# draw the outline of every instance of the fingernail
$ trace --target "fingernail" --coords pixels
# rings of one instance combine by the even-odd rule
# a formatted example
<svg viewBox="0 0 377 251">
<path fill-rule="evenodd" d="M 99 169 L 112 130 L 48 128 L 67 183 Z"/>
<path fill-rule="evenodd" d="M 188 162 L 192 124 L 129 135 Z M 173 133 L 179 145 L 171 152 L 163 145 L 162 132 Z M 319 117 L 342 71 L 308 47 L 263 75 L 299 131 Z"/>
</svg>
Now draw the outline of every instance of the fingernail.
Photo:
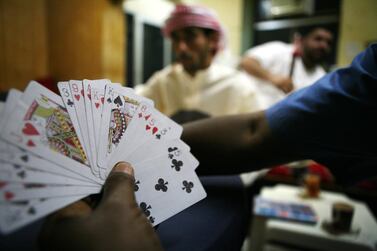
<svg viewBox="0 0 377 251">
<path fill-rule="evenodd" d="M 130 163 L 126 162 L 118 162 L 114 167 L 112 171 L 115 172 L 122 172 L 132 176 L 133 178 L 134 174 L 134 171 Z"/>
</svg>

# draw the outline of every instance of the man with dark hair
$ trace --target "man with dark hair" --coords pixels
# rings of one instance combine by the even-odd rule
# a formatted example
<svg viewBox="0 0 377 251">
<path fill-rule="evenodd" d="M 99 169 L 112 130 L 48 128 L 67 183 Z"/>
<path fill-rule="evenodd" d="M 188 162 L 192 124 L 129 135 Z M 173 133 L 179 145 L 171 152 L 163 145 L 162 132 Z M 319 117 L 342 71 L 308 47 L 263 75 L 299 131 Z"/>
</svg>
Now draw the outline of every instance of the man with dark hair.
<svg viewBox="0 0 377 251">
<path fill-rule="evenodd" d="M 287 93 L 307 86 L 313 83 L 326 74 L 326 72 L 321 65 L 329 54 L 333 37 L 332 33 L 323 27 L 313 26 L 308 27 L 303 27 L 298 29 L 295 35 L 293 44 L 288 44 L 278 41 L 269 42 L 255 47 L 246 51 L 240 65 L 251 77 L 258 87 L 258 95 L 260 104 L 263 108 L 267 108 L 278 101 L 284 98 Z"/>
<path fill-rule="evenodd" d="M 214 59 L 219 51 L 224 47 L 224 31 L 214 12 L 206 8 L 199 6 L 178 5 L 167 20 L 163 29 L 163 34 L 171 39 L 177 62 L 156 73 L 149 79 L 145 85 L 136 86 L 136 92 L 155 101 L 155 107 L 168 116 L 173 116 L 180 111 L 199 111 L 211 116 L 225 115 L 243 113 L 259 110 L 255 95 L 255 89 L 246 75 L 234 69 L 214 63 Z"/>
</svg>

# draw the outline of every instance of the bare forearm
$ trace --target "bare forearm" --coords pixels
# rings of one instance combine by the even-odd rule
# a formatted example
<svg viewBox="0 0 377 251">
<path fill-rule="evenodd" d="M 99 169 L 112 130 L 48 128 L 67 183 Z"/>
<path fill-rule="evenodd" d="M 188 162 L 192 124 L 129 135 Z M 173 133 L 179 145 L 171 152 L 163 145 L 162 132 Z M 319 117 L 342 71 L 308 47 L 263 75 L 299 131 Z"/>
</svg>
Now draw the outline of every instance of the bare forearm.
<svg viewBox="0 0 377 251">
<path fill-rule="evenodd" d="M 244 57 L 241 61 L 240 65 L 241 67 L 242 68 L 251 75 L 252 75 L 263 80 L 271 82 L 272 78 L 272 74 L 266 69 L 264 69 L 256 59 L 248 57 Z"/>
<path fill-rule="evenodd" d="M 264 167 L 279 163 L 283 163 L 294 157 L 287 153 L 284 147 L 282 148 L 278 141 L 272 137 L 272 136 L 263 112 L 259 113 L 222 117 L 203 120 L 187 124 L 184 127 L 183 140 L 191 146 L 191 150 L 201 163 L 198 172 L 202 174 L 233 174 L 245 171 L 257 170 Z"/>
</svg>

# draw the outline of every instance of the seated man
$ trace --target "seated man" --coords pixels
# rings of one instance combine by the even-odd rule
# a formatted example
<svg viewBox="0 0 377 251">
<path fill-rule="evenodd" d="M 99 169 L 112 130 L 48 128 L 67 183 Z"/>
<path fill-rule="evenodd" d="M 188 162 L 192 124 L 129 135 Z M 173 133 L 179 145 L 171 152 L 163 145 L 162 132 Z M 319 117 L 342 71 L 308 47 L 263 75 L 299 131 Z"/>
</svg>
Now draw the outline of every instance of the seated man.
<svg viewBox="0 0 377 251">
<path fill-rule="evenodd" d="M 333 40 L 333 36 L 331 32 L 325 28 L 317 26 L 311 26 L 298 29 L 293 44 L 288 44 L 278 41 L 269 42 L 247 50 L 239 66 L 250 74 L 251 79 L 257 86 L 261 105 L 264 109 L 284 98 L 286 94 L 292 91 L 300 89 L 313 83 L 326 74 L 322 66 L 331 49 L 331 44 Z"/>
<path fill-rule="evenodd" d="M 174 116 L 177 112 L 190 110 L 194 110 L 212 116 L 225 115 L 243 113 L 259 110 L 255 95 L 255 90 L 246 75 L 234 69 L 213 63 L 216 54 L 224 45 L 224 32 L 220 23 L 213 12 L 203 7 L 195 6 L 178 5 L 167 20 L 163 32 L 165 36 L 171 38 L 177 62 L 154 74 L 145 85 L 140 85 L 135 88 L 137 93 L 153 100 L 157 109 L 169 116 Z"/>
</svg>

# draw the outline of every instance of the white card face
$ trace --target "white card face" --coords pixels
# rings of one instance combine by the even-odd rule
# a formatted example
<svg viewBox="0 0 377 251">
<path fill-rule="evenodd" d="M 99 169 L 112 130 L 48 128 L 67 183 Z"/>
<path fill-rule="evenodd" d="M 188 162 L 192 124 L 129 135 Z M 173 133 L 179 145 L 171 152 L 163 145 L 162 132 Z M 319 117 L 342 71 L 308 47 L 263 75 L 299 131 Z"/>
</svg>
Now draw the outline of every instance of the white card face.
<svg viewBox="0 0 377 251">
<path fill-rule="evenodd" d="M 14 164 L 1 160 L 0 161 L 0 176 L 2 181 L 18 182 L 27 183 L 33 183 L 48 184 L 52 185 L 56 184 L 65 185 L 89 185 L 94 186 L 94 184 L 89 182 L 85 183 L 81 181 L 67 177 L 51 173 L 35 170 L 37 169 L 32 169 L 25 166 Z"/>
<path fill-rule="evenodd" d="M 0 203 L 0 229 L 3 234 L 8 234 L 17 230 L 22 227 L 39 219 L 49 214 L 74 202 L 79 200 L 86 196 L 80 195 L 79 196 L 63 197 L 52 198 L 44 199 L 37 199 L 26 201 L 22 203 Z"/>
<path fill-rule="evenodd" d="M 193 167 L 188 168 L 186 174 L 178 175 L 170 170 L 170 167 L 162 167 L 157 164 L 158 168 L 146 169 L 140 172 L 137 166 L 135 169 L 135 194 L 137 202 L 147 217 L 153 225 L 156 225 L 172 216 L 197 202 L 206 197 L 206 194 L 198 178 L 194 172 L 189 170 L 193 168 Z"/>
<path fill-rule="evenodd" d="M 147 143 L 140 146 L 136 149 L 129 155 L 127 157 L 127 162 L 131 163 L 132 165 L 138 163 L 143 162 L 147 160 L 154 159 L 162 155 L 167 157 L 171 157 L 178 156 L 183 152 L 189 152 L 191 148 L 180 139 L 174 139 L 172 140 L 164 140 L 156 142 L 153 144 L 149 144 Z"/>
<path fill-rule="evenodd" d="M 93 157 L 91 155 L 92 152 L 89 140 L 89 134 L 87 126 L 86 115 L 85 103 L 84 96 L 85 98 L 83 85 L 82 81 L 74 80 L 70 80 L 69 83 L 70 89 L 73 99 L 74 107 L 78 123 L 79 128 L 80 128 L 83 139 L 84 148 L 87 150 L 86 155 L 87 153 L 87 158 L 90 164 L 90 167 L 94 165 L 93 161 Z M 92 172 L 96 172 L 94 171 L 92 170 Z"/>
<path fill-rule="evenodd" d="M 91 86 L 92 96 L 92 100 L 91 104 L 93 121 L 94 125 L 94 129 L 95 143 L 97 147 L 96 152 L 97 158 L 98 160 L 98 153 L 101 124 L 103 108 L 105 103 L 105 96 L 106 86 L 107 84 L 111 84 L 110 80 L 104 79 L 102 80 L 94 80 L 95 84 Z M 97 162 L 98 167 L 100 166 Z"/>
<path fill-rule="evenodd" d="M 98 159 L 100 167 L 106 168 L 108 159 L 122 140 L 128 140 L 124 138 L 127 127 L 133 116 L 137 108 L 141 102 L 146 102 L 153 106 L 153 102 L 145 98 L 135 95 L 133 89 L 120 86 L 121 85 L 107 85 L 106 90 L 105 101 L 101 125 L 101 131 L 99 143 Z"/>
<path fill-rule="evenodd" d="M 46 172 L 62 176 L 71 178 L 77 180 L 76 184 L 85 185 L 91 185 L 95 184 L 94 181 L 90 181 L 86 179 L 80 175 L 73 172 L 69 170 L 65 169 L 58 165 L 50 161 L 48 161 L 30 152 L 26 151 L 7 142 L 0 140 L 0 159 L 10 163 L 23 166 L 37 170 Z"/>
<path fill-rule="evenodd" d="M 84 114 L 86 117 L 88 137 L 89 141 L 90 149 L 90 155 L 92 159 L 92 167 L 91 165 L 92 170 L 97 177 L 100 177 L 100 173 L 99 168 L 97 164 L 97 153 L 96 148 L 97 148 L 95 140 L 93 119 L 92 112 L 92 104 L 91 106 L 92 98 L 92 92 L 91 88 L 94 83 L 93 81 L 87 80 L 83 80 L 84 100 L 85 110 Z"/>
<path fill-rule="evenodd" d="M 96 182 L 102 184 L 103 182 L 92 174 L 91 169 L 86 165 L 87 161 L 84 151 L 76 135 L 71 121 L 62 101 L 61 97 L 53 93 L 42 86 L 35 82 L 31 82 L 28 86 L 23 96 L 23 102 L 18 102 L 9 119 L 1 135 L 6 140 L 13 143 L 18 146 L 60 165 L 67 169 Z"/>
<path fill-rule="evenodd" d="M 98 193 L 101 188 L 97 186 L 98 187 L 92 186 L 68 186 L 54 185 L 56 186 L 38 184 L 37 186 L 31 185 L 33 186 L 26 186 L 22 189 L 4 189 L 0 197 L 0 203 L 9 202 L 22 201 L 32 199 L 40 198 L 61 197 L 66 196 L 85 195 L 87 196 L 91 194 Z"/>
</svg>

